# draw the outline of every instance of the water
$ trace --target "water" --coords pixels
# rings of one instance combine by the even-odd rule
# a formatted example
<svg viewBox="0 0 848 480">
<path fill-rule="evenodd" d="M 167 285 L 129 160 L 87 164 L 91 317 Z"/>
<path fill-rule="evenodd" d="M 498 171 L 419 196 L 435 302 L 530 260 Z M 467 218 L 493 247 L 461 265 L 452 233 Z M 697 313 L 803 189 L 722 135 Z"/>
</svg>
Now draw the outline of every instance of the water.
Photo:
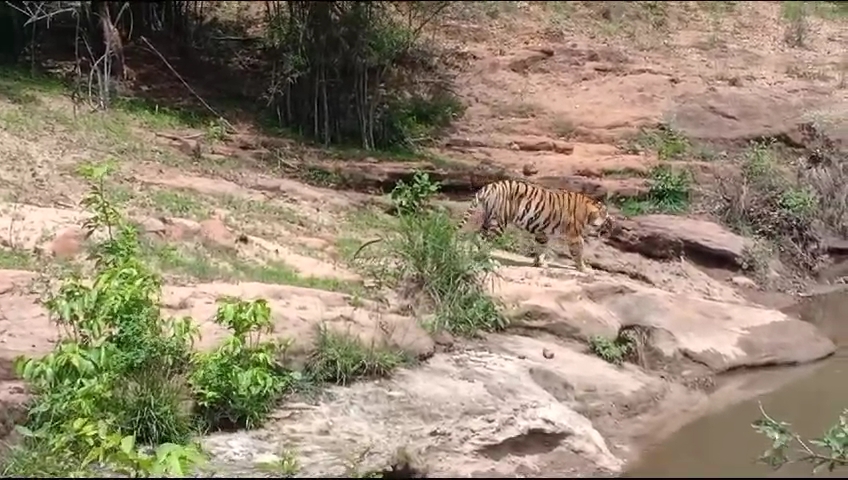
<svg viewBox="0 0 848 480">
<path fill-rule="evenodd" d="M 759 403 L 772 418 L 790 423 L 795 431 L 806 439 L 819 437 L 836 422 L 843 409 L 848 408 L 848 318 L 848 289 L 825 293 L 786 310 L 816 324 L 842 348 L 833 357 L 813 365 L 768 371 L 746 381 L 747 392 L 740 392 L 749 399 L 708 414 L 684 426 L 659 444 L 647 449 L 640 460 L 631 466 L 624 476 L 633 478 L 644 477 L 765 477 L 773 478 L 812 477 L 812 466 L 808 463 L 789 464 L 777 471 L 764 464 L 757 462 L 757 458 L 768 448 L 770 443 L 766 437 L 752 429 L 751 423 L 761 417 Z M 831 472 L 822 471 L 815 477 L 834 478 L 848 478 L 848 467 Z M 777 389 L 773 388 L 775 383 L 783 383 Z"/>
<path fill-rule="evenodd" d="M 759 395 L 715 413 L 700 418 L 682 428 L 660 444 L 648 450 L 640 461 L 627 471 L 625 477 L 788 477 L 811 476 L 812 466 L 803 463 L 787 465 L 777 472 L 755 460 L 769 447 L 769 441 L 749 425 L 761 416 L 758 401 L 772 418 L 791 423 L 794 429 L 804 438 L 818 437 L 837 420 L 839 415 L 848 405 L 848 353 L 843 350 L 837 356 L 823 362 L 808 375 L 772 392 Z M 832 473 L 822 472 L 816 477 L 835 478 L 848 478 L 848 470 L 837 470 Z"/>
</svg>

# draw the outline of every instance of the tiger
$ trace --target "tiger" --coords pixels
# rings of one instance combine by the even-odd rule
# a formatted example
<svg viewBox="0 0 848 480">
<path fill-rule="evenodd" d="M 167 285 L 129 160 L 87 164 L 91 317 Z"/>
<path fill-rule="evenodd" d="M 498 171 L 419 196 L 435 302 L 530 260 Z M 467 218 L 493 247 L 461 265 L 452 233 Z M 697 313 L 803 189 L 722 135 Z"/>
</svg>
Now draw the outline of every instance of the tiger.
<svg viewBox="0 0 848 480">
<path fill-rule="evenodd" d="M 513 179 L 507 179 L 488 184 L 478 190 L 460 222 L 459 229 L 463 228 L 471 218 L 477 206 L 482 202 L 483 208 L 483 221 L 479 230 L 487 240 L 491 240 L 503 234 L 504 229 L 511 223 L 534 236 L 535 243 L 532 255 L 534 267 L 547 268 L 546 256 L 549 237 L 564 234 L 573 260 L 578 271 L 585 272 L 585 265 L 583 254 L 583 238 L 585 226 L 589 225 L 598 232 L 604 227 L 608 227 L 611 221 L 608 210 L 605 204 L 581 193 L 562 190 L 554 190 L 535 184 Z"/>
</svg>

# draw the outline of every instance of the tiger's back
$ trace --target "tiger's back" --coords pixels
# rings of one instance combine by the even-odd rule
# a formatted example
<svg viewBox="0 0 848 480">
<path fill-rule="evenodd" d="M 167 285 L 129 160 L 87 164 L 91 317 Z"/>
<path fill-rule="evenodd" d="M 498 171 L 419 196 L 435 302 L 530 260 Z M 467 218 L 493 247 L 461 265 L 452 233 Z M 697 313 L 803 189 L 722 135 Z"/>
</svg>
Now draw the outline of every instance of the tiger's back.
<svg viewBox="0 0 848 480">
<path fill-rule="evenodd" d="M 564 235 L 578 269 L 583 271 L 584 267 L 582 257 L 583 235 L 586 227 L 599 228 L 608 221 L 608 212 L 604 204 L 582 193 L 560 190 L 554 190 L 538 185 L 516 180 L 504 180 L 486 185 L 478 191 L 463 218 L 460 227 L 464 226 L 473 214 L 478 204 L 483 205 L 483 222 L 480 230 L 489 238 L 501 235 L 506 227 L 511 223 L 534 236 L 537 245 L 533 255 L 535 266 L 543 266 L 544 256 L 549 237 Z"/>
</svg>

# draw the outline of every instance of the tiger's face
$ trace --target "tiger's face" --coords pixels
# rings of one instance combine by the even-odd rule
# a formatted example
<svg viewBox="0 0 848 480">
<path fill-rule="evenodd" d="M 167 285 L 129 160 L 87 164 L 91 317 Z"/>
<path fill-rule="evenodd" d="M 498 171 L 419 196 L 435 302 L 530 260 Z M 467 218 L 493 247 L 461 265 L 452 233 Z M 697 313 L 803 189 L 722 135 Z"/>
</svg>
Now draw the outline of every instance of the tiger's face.
<svg viewBox="0 0 848 480">
<path fill-rule="evenodd" d="M 588 222 L 594 234 L 599 235 L 611 228 L 611 218 L 605 204 L 597 201 L 590 210 L 588 218 Z"/>
</svg>

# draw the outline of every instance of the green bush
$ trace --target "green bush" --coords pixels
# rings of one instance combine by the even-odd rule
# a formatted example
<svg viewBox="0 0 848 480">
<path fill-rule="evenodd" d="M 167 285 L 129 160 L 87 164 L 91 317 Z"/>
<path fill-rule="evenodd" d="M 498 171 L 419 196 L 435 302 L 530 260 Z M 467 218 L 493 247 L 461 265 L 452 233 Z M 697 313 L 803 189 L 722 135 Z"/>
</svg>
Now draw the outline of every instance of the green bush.
<svg viewBox="0 0 848 480">
<path fill-rule="evenodd" d="M 628 335 L 620 335 L 612 339 L 602 336 L 593 336 L 589 340 L 590 351 L 602 359 L 608 362 L 619 366 L 624 360 L 633 350 L 633 341 Z"/>
<path fill-rule="evenodd" d="M 681 159 L 691 152 L 692 146 L 690 142 L 683 133 L 667 125 L 661 125 L 653 129 L 641 129 L 637 135 L 625 147 L 625 151 L 632 153 L 639 153 L 644 150 L 651 150 L 656 152 L 659 160 L 676 160 Z"/>
<path fill-rule="evenodd" d="M 491 258 L 486 244 L 476 240 L 472 241 L 459 235 L 450 216 L 445 211 L 435 211 L 421 214 L 401 216 L 398 234 L 391 239 L 390 246 L 393 257 L 399 260 L 400 267 L 397 273 L 403 278 L 423 289 L 436 305 L 435 328 L 445 328 L 453 333 L 471 334 L 479 330 L 488 331 L 498 330 L 506 327 L 506 321 L 493 299 L 483 292 L 481 278 L 492 271 L 495 265 Z"/>
<path fill-rule="evenodd" d="M 400 214 L 397 228 L 386 238 L 384 252 L 375 257 L 382 268 L 375 269 L 374 275 L 425 293 L 434 310 L 433 327 L 446 329 L 454 333 L 469 335 L 479 331 L 491 331 L 505 328 L 507 321 L 493 299 L 485 293 L 482 283 L 483 279 L 495 267 L 486 244 L 475 239 L 470 241 L 459 233 L 448 213 L 442 209 L 425 208 L 429 199 L 438 191 L 439 185 L 430 181 L 428 175 L 417 173 L 413 185 L 399 184 L 393 192 L 392 197 L 396 203 L 396 209 Z"/>
<path fill-rule="evenodd" d="M 438 193 L 440 186 L 439 184 L 431 181 L 428 174 L 417 171 L 414 175 L 411 184 L 406 184 L 403 180 L 399 180 L 390 195 L 396 211 L 401 214 L 406 215 L 420 213 L 434 195 Z"/>
<path fill-rule="evenodd" d="M 208 353 L 198 353 L 195 357 L 190 381 L 201 416 L 210 428 L 252 428 L 261 424 L 281 394 L 290 387 L 293 375 L 277 364 L 277 356 L 283 353 L 288 344 L 270 341 L 260 341 L 260 335 L 272 332 L 271 311 L 264 299 L 250 302 L 224 298 L 215 317 L 215 322 L 228 328 L 233 333 L 215 350 Z"/>
<path fill-rule="evenodd" d="M 109 169 L 98 166 L 87 172 L 93 184 L 83 203 L 92 215 L 84 226 L 90 236 L 101 232 L 107 237 L 93 247 L 94 279 L 89 282 L 74 275 L 62 279 L 62 284 L 56 292 L 49 294 L 44 304 L 64 334 L 51 353 L 41 358 L 19 359 L 16 364 L 19 375 L 26 380 L 34 397 L 22 432 L 27 440 L 14 453 L 6 469 L 8 474 L 26 474 L 30 470 L 18 471 L 14 468 L 39 469 L 13 459 L 27 456 L 27 451 L 38 452 L 55 475 L 81 474 L 97 463 L 112 469 L 145 475 L 186 467 L 199 458 L 199 450 L 193 445 L 183 445 L 193 432 L 193 423 L 185 403 L 184 389 L 172 388 L 170 378 L 180 376 L 188 366 L 190 347 L 196 332 L 189 319 L 162 319 L 158 310 L 160 279 L 140 261 L 137 231 L 114 210 L 104 196 L 104 178 Z M 134 447 L 135 441 L 172 446 L 162 458 L 152 457 Z"/>
<path fill-rule="evenodd" d="M 650 185 L 648 193 L 641 197 L 625 199 L 621 204 L 622 213 L 627 216 L 633 216 L 652 213 L 664 213 L 677 214 L 685 212 L 689 207 L 691 199 L 691 175 L 685 170 L 677 171 L 668 165 L 662 164 L 652 169 L 649 181 Z"/>
<path fill-rule="evenodd" d="M 775 244 L 781 253 L 787 253 L 793 262 L 805 268 L 815 268 L 820 258 L 817 248 L 821 232 L 818 226 L 823 219 L 834 218 L 824 214 L 822 206 L 834 205 L 828 213 L 841 209 L 842 199 L 825 197 L 815 187 L 824 185 L 811 182 L 806 184 L 799 181 L 793 167 L 780 161 L 779 151 L 771 142 L 752 142 L 741 156 L 739 173 L 726 174 L 718 179 L 718 213 L 726 224 L 740 233 L 761 238 Z M 834 194 L 843 187 L 828 192 Z"/>
</svg>

